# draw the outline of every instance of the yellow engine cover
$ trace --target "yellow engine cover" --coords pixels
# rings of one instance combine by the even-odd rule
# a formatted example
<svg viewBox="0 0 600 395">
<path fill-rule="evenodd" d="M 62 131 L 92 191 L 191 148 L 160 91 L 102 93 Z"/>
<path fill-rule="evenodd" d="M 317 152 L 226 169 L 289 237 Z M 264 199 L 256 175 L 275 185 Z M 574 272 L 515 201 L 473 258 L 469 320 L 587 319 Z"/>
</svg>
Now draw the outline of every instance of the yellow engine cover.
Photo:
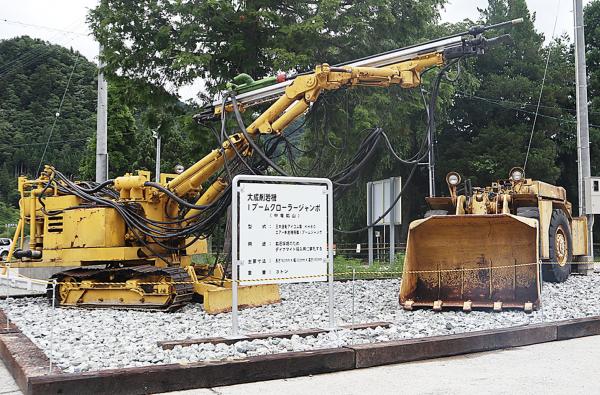
<svg viewBox="0 0 600 395">
<path fill-rule="evenodd" d="M 89 248 L 98 247 L 113 247 L 124 246 L 125 225 L 123 220 L 114 208 L 83 208 L 79 209 L 69 210 L 57 215 L 49 216 L 45 216 L 44 225 L 44 249 L 78 248 L 85 247 Z"/>
</svg>

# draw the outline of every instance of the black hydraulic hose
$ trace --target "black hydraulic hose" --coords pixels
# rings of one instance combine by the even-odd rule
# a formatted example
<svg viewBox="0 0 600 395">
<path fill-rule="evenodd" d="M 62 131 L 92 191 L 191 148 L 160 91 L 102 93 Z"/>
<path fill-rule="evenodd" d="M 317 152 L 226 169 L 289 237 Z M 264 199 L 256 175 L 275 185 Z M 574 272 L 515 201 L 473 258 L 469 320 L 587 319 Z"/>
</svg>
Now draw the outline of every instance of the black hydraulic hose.
<svg viewBox="0 0 600 395">
<path fill-rule="evenodd" d="M 109 179 L 97 185 L 97 186 L 90 189 L 87 189 L 77 185 L 80 189 L 87 193 L 94 193 L 98 192 L 108 186 L 114 184 L 114 179 Z"/>
<path fill-rule="evenodd" d="M 147 181 L 144 184 L 144 186 L 148 186 L 157 189 L 166 194 L 172 199 L 178 203 L 190 209 L 199 210 L 204 210 L 212 206 L 215 203 L 213 202 L 207 205 L 196 205 L 189 202 L 185 200 L 178 196 L 167 188 L 160 184 L 155 182 Z"/>
<path fill-rule="evenodd" d="M 252 166 L 247 163 L 245 159 L 238 150 L 234 143 L 230 139 L 228 136 L 227 139 L 239 160 L 245 165 L 248 170 L 254 174 L 256 173 Z M 224 135 L 224 121 L 226 113 L 225 104 L 224 100 L 222 107 L 222 131 L 221 129 L 222 136 L 220 137 L 224 138 L 223 133 Z M 235 97 L 232 92 L 226 93 L 226 97 L 229 96 Z M 241 130 L 246 131 L 245 127 Z M 224 160 L 227 161 L 226 155 Z"/>
<path fill-rule="evenodd" d="M 405 190 L 410 183 L 417 168 L 419 164 L 414 164 L 405 182 L 397 196 L 388 209 L 379 217 L 370 224 L 361 228 L 352 230 L 342 230 L 334 227 L 334 231 L 345 234 L 353 234 L 362 232 L 374 226 L 388 214 L 395 206 L 401 198 Z"/>
<path fill-rule="evenodd" d="M 434 170 L 435 164 L 435 149 L 436 127 L 436 122 L 435 117 L 436 107 L 441 81 L 447 70 L 462 59 L 458 58 L 453 61 L 443 66 L 441 70 L 438 73 L 435 80 L 429 104 L 428 116 L 429 120 L 428 124 L 429 146 L 429 152 L 430 160 L 429 166 Z M 435 192 L 435 177 L 432 171 L 432 180 L 433 192 Z"/>
<path fill-rule="evenodd" d="M 435 121 L 434 116 L 441 80 L 446 71 L 461 59 L 459 58 L 454 61 L 447 64 L 439 71 L 435 81 L 429 104 L 428 117 L 428 135 L 433 137 L 435 130 Z M 408 177 L 394 201 L 391 203 L 389 208 L 379 217 L 367 226 L 352 230 L 343 230 L 334 228 L 334 231 L 345 234 L 353 234 L 362 232 L 374 226 L 388 214 L 395 206 L 401 198 L 406 188 L 412 179 L 418 166 L 418 161 L 415 161 Z M 396 158 L 400 159 L 395 153 L 391 150 Z M 391 144 L 388 148 L 392 149 Z"/>
<path fill-rule="evenodd" d="M 410 165 L 413 164 L 418 163 L 426 157 L 428 153 L 427 149 L 422 155 L 420 150 L 417 154 L 421 154 L 421 156 L 415 159 L 409 160 L 402 159 L 395 151 L 392 146 L 390 141 L 386 133 L 384 132 L 383 131 L 382 135 L 389 151 L 396 159 L 397 160 L 404 164 Z M 427 140 L 427 138 L 428 134 L 426 133 L 425 135 Z"/>
<path fill-rule="evenodd" d="M 263 151 L 249 134 L 245 126 L 240 114 L 237 102 L 235 95 L 231 95 L 232 105 L 233 105 L 235 118 L 241 131 L 254 151 L 256 151 L 263 160 L 276 171 L 281 175 L 288 176 L 290 175 L 282 169 L 269 158 Z"/>
<path fill-rule="evenodd" d="M 153 250 L 151 246 L 144 240 L 143 236 L 151 238 L 155 243 L 168 250 L 179 250 L 185 247 L 175 247 L 161 242 L 160 239 L 180 237 L 195 235 L 194 241 L 208 233 L 205 231 L 212 229 L 219 214 L 226 205 L 224 199 L 219 199 L 219 207 L 211 212 L 208 212 L 208 218 L 198 223 L 192 225 L 173 233 L 165 233 L 147 226 L 142 222 L 149 222 L 147 218 L 142 217 L 127 206 L 118 203 L 113 201 L 87 194 L 80 187 L 69 180 L 63 175 L 58 172 L 57 177 L 65 183 L 65 187 L 62 187 L 58 184 L 60 190 L 74 194 L 87 201 L 95 203 L 101 206 L 110 207 L 114 208 L 123 218 L 128 226 L 142 245 L 158 257 L 166 262 L 165 258 L 160 254 Z M 187 242 L 186 247 L 192 243 Z M 164 230 L 171 230 L 171 228 L 167 228 Z"/>
<path fill-rule="evenodd" d="M 347 178 L 352 176 L 362 168 L 371 158 L 375 152 L 377 144 L 381 136 L 381 129 L 377 128 L 375 133 L 373 133 L 375 136 L 375 140 L 370 148 L 358 164 L 349 169 L 346 173 L 338 177 L 334 180 L 331 181 L 335 183 L 340 183 L 347 179 Z M 352 183 L 356 182 L 355 179 Z"/>
</svg>

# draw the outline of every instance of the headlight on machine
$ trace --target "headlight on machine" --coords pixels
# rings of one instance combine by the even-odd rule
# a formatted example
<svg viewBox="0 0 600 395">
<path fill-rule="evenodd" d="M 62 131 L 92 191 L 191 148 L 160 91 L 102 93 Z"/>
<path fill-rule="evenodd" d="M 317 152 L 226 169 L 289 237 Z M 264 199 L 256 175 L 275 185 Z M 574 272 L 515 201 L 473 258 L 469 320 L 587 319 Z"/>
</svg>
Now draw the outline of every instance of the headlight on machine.
<svg viewBox="0 0 600 395">
<path fill-rule="evenodd" d="M 510 174 L 510 178 L 512 181 L 519 182 L 523 180 L 524 178 L 524 171 L 523 169 L 519 167 L 514 167 L 516 168 L 511 169 Z"/>
<path fill-rule="evenodd" d="M 446 179 L 447 183 L 451 186 L 456 186 L 460 183 L 461 179 L 460 175 L 458 173 L 454 172 L 450 172 L 446 177 Z"/>
</svg>

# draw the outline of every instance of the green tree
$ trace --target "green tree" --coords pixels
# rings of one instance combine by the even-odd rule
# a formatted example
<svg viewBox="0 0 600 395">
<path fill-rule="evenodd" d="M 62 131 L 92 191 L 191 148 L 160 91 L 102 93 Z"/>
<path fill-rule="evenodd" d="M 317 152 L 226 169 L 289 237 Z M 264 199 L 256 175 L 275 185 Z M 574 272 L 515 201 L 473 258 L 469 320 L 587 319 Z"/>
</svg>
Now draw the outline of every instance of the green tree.
<svg viewBox="0 0 600 395">
<path fill-rule="evenodd" d="M 588 99 L 590 102 L 589 111 L 591 150 L 592 175 L 596 175 L 600 174 L 600 0 L 594 0 L 587 5 L 584 9 L 585 32 L 586 52 L 586 59 L 588 75 Z"/>
<path fill-rule="evenodd" d="M 443 184 L 443 175 L 452 170 L 460 172 L 465 176 L 470 177 L 475 185 L 485 185 L 494 180 L 507 177 L 511 167 L 524 165 L 535 115 L 537 102 L 544 74 L 546 56 L 550 50 L 550 63 L 544 86 L 539 115 L 536 122 L 526 167 L 528 176 L 550 182 L 556 182 L 562 172 L 558 161 L 559 143 L 572 140 L 572 115 L 563 113 L 562 107 L 571 105 L 569 95 L 573 82 L 569 48 L 561 38 L 547 47 L 543 46 L 544 36 L 536 31 L 533 24 L 535 16 L 531 15 L 524 0 L 490 0 L 486 9 L 481 10 L 481 23 L 488 24 L 523 17 L 525 22 L 510 30 L 513 41 L 512 45 L 495 48 L 484 56 L 466 64 L 466 68 L 481 82 L 475 90 L 457 91 L 448 119 L 438 137 L 438 164 L 439 184 Z"/>
<path fill-rule="evenodd" d="M 155 86 L 180 86 L 200 77 L 205 80 L 209 89 L 221 88 L 236 75 L 243 72 L 259 78 L 279 70 L 303 70 L 313 67 L 316 62 L 334 63 L 383 50 L 401 46 L 422 35 L 424 26 L 438 17 L 437 7 L 443 4 L 445 0 L 406 1 L 370 0 L 356 2 L 341 0 L 314 0 L 305 2 L 278 0 L 233 2 L 229 0 L 170 2 L 151 0 L 133 2 L 122 0 L 103 0 L 99 6 L 90 12 L 88 19 L 94 35 L 103 45 L 107 73 L 122 75 L 130 79 L 148 81 Z"/>
<path fill-rule="evenodd" d="M 416 43 L 431 37 L 440 30 L 433 26 L 439 18 L 438 9 L 445 0 L 406 1 L 373 0 L 354 2 L 334 0 L 316 0 L 308 2 L 274 1 L 231 2 L 227 0 L 178 2 L 165 3 L 157 0 L 147 0 L 142 2 L 104 1 L 89 16 L 90 25 L 97 39 L 104 45 L 107 74 L 135 80 L 147 80 L 156 87 L 181 86 L 199 77 L 205 80 L 208 90 L 213 93 L 223 88 L 225 83 L 241 72 L 260 78 L 280 71 L 305 71 L 322 62 L 333 64 Z M 308 170 L 318 161 L 310 175 L 326 175 L 349 159 L 369 128 L 380 126 L 385 128 L 398 151 L 407 156 L 416 150 L 424 132 L 424 107 L 418 90 L 408 92 L 401 89 L 358 88 L 348 92 L 341 92 L 323 97 L 324 106 L 318 106 L 297 141 L 303 151 L 308 151 L 300 161 Z M 365 182 L 374 178 L 407 174 L 407 169 L 398 165 L 384 155 L 383 149 L 357 182 L 349 197 L 336 203 L 338 225 L 346 228 L 363 226 L 365 217 Z M 406 197 L 403 209 L 408 216 L 419 206 L 426 183 L 421 176 L 416 178 L 414 193 L 420 198 Z M 445 87 L 441 100 L 442 107 L 447 104 L 450 91 Z M 245 114 L 248 120 L 257 114 Z"/>
</svg>

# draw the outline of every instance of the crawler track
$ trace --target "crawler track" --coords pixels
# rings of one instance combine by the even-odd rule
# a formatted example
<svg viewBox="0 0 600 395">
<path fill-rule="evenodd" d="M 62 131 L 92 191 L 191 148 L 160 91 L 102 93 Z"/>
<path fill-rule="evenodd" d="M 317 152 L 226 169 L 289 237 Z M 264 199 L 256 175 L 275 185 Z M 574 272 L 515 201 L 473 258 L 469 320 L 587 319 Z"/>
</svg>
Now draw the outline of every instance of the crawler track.
<svg viewBox="0 0 600 395">
<path fill-rule="evenodd" d="M 168 303 L 159 306 L 155 305 L 129 304 L 87 303 L 65 306 L 60 303 L 60 284 L 58 286 L 56 292 L 56 303 L 62 307 L 89 308 L 109 308 L 131 310 L 172 312 L 191 302 L 193 294 L 193 285 L 187 272 L 179 267 L 173 267 L 161 268 L 149 265 L 141 265 L 132 267 L 104 269 L 92 268 L 79 268 L 63 271 L 52 276 L 51 280 L 55 279 L 60 283 L 68 279 L 78 283 L 87 280 L 94 280 L 101 283 L 123 283 L 132 279 L 137 279 L 151 283 L 156 276 L 167 276 L 172 284 L 173 296 Z M 153 285 L 143 283 L 140 287 L 146 292 L 152 292 Z M 47 288 L 47 297 L 51 301 L 53 292 L 51 283 Z"/>
</svg>

